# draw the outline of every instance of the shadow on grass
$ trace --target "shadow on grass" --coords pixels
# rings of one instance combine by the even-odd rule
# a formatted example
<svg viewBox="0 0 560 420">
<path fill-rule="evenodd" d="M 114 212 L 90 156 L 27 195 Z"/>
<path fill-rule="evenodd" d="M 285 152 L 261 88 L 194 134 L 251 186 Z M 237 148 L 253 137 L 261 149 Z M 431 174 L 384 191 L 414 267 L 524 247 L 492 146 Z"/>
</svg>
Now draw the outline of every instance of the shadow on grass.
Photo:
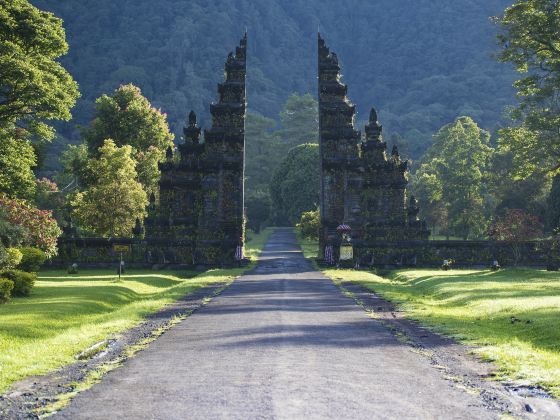
<svg viewBox="0 0 560 420">
<path fill-rule="evenodd" d="M 434 271 L 424 275 L 423 270 L 402 270 L 389 273 L 387 277 L 391 283 L 372 280 L 357 281 L 362 285 L 398 302 L 409 304 L 413 316 L 432 325 L 441 330 L 483 343 L 507 344 L 516 341 L 530 345 L 535 349 L 556 352 L 560 351 L 560 329 L 556 327 L 560 322 L 560 274 L 543 271 L 526 269 L 509 269 L 497 272 L 486 271 L 470 272 L 440 272 Z"/>
</svg>

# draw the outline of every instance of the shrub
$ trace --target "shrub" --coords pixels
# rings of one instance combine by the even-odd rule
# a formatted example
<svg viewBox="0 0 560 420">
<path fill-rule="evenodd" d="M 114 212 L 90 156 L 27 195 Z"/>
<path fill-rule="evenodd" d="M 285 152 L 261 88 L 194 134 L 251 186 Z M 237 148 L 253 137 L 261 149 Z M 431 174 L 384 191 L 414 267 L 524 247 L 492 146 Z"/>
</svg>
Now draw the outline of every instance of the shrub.
<svg viewBox="0 0 560 420">
<path fill-rule="evenodd" d="M 2 243 L 1 241 L 0 243 L 0 268 L 5 266 L 6 262 L 8 258 L 6 249 Z M 1 230 L 0 232 L 0 240 L 1 238 Z"/>
<path fill-rule="evenodd" d="M 16 248 L 7 248 L 6 250 L 7 256 L 6 260 L 4 264 L 5 268 L 8 269 L 15 269 L 21 262 L 23 255 L 21 251 Z"/>
<path fill-rule="evenodd" d="M 5 278 L 0 278 L 0 303 L 4 303 L 8 301 L 9 300 L 11 296 L 11 292 L 14 287 L 14 283 L 10 280 Z"/>
<path fill-rule="evenodd" d="M 13 200 L 0 195 L 0 225 L 4 226 L 1 230 L 8 230 L 3 234 L 8 238 L 3 238 L 3 242 L 8 245 L 17 246 L 21 244 L 25 246 L 31 246 L 36 247 L 44 251 L 49 258 L 57 254 L 57 242 L 58 238 L 62 233 L 56 221 L 52 216 L 52 212 L 45 210 L 39 210 L 20 200 Z"/>
<path fill-rule="evenodd" d="M 37 278 L 36 274 L 32 273 L 29 273 L 17 270 L 9 270 L 2 272 L 1 277 L 9 280 L 13 283 L 12 296 L 29 296 Z"/>
<path fill-rule="evenodd" d="M 20 249 L 22 255 L 22 259 L 19 265 L 20 269 L 27 272 L 38 272 L 44 263 L 46 259 L 45 253 L 41 250 L 37 248 L 29 247 L 25 247 Z"/>
<path fill-rule="evenodd" d="M 302 213 L 300 221 L 297 225 L 298 230 L 299 229 L 302 236 L 307 239 L 317 240 L 319 239 L 320 219 L 320 210 L 318 209 L 316 210 Z"/>
</svg>

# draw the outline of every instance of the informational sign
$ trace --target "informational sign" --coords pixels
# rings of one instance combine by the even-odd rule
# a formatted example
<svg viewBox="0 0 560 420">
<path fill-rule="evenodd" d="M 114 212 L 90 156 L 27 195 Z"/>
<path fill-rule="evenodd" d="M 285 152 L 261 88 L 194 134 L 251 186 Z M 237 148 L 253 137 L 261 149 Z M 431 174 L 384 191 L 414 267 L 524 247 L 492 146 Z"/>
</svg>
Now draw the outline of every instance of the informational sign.
<svg viewBox="0 0 560 420">
<path fill-rule="evenodd" d="M 113 251 L 116 252 L 122 253 L 129 252 L 130 250 L 130 245 L 114 244 L 113 245 Z"/>
<path fill-rule="evenodd" d="M 340 248 L 340 260 L 343 261 L 348 261 L 353 259 L 353 249 L 352 245 L 341 245 Z"/>
</svg>

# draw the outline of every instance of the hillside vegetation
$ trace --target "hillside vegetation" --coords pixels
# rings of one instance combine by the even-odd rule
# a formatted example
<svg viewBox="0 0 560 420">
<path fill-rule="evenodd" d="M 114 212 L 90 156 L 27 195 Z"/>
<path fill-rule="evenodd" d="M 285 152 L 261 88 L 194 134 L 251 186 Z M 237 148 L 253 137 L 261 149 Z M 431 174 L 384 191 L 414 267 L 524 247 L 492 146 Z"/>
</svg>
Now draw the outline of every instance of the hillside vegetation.
<svg viewBox="0 0 560 420">
<path fill-rule="evenodd" d="M 497 29 L 489 18 L 502 12 L 512 0 L 380 0 L 376 1 L 262 0 L 257 2 L 246 0 L 194 0 L 186 2 L 177 0 L 143 0 L 59 2 L 33 0 L 35 6 L 53 11 L 64 20 L 71 52 L 62 62 L 79 83 L 83 96 L 74 111 L 75 119 L 59 128 L 64 137 L 77 141 L 76 125 L 86 125 L 93 116 L 93 101 L 103 93 L 111 91 L 120 84 L 131 82 L 139 86 L 149 99 L 169 115 L 172 131 L 179 135 L 186 112 L 192 108 L 201 114 L 202 124 L 208 125 L 208 103 L 216 98 L 216 83 L 220 81 L 224 58 L 237 42 L 246 27 L 249 33 L 248 96 L 250 109 L 275 119 L 289 93 L 316 93 L 316 34 L 318 27 L 340 57 L 351 98 L 358 106 L 360 121 L 365 120 L 371 105 L 379 106 L 383 124 L 389 133 L 399 132 L 409 142 L 412 155 L 417 158 L 429 145 L 431 134 L 444 124 L 461 115 L 470 115 L 485 128 L 492 129 L 499 123 L 504 106 L 514 102 L 511 85 L 514 75 L 510 66 L 496 63 L 492 55 L 497 51 L 495 34 Z"/>
</svg>

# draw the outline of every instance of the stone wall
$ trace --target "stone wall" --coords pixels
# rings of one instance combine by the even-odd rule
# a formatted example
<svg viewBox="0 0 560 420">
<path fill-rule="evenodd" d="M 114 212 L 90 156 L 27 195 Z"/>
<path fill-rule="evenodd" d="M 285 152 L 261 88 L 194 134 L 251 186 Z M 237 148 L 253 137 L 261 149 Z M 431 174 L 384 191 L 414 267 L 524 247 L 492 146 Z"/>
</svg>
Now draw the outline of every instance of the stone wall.
<svg viewBox="0 0 560 420">
<path fill-rule="evenodd" d="M 120 253 L 113 251 L 113 245 L 129 245 L 130 252 L 123 252 L 123 259 L 127 267 L 135 267 L 150 268 L 156 266 L 174 268 L 190 268 L 198 266 L 199 262 L 193 258 L 195 249 L 202 249 L 212 253 L 212 263 L 207 265 L 218 267 L 228 267 L 234 265 L 234 254 L 238 241 L 209 240 L 204 242 L 184 239 L 150 238 L 143 239 L 137 238 L 60 238 L 59 243 L 59 254 L 48 263 L 56 267 L 67 267 L 76 262 L 81 267 L 117 267 L 120 259 Z"/>
<path fill-rule="evenodd" d="M 558 250 L 553 250 L 551 241 L 531 241 L 514 244 L 508 242 L 488 241 L 442 241 L 420 240 L 418 241 L 405 241 L 393 242 L 381 241 L 355 242 L 354 247 L 355 262 L 359 262 L 359 265 L 390 268 L 397 267 L 441 267 L 443 260 L 454 260 L 453 267 L 490 267 L 494 261 L 498 261 L 501 266 L 520 266 L 542 268 L 546 267 L 551 260 L 557 261 L 560 257 Z"/>
</svg>

